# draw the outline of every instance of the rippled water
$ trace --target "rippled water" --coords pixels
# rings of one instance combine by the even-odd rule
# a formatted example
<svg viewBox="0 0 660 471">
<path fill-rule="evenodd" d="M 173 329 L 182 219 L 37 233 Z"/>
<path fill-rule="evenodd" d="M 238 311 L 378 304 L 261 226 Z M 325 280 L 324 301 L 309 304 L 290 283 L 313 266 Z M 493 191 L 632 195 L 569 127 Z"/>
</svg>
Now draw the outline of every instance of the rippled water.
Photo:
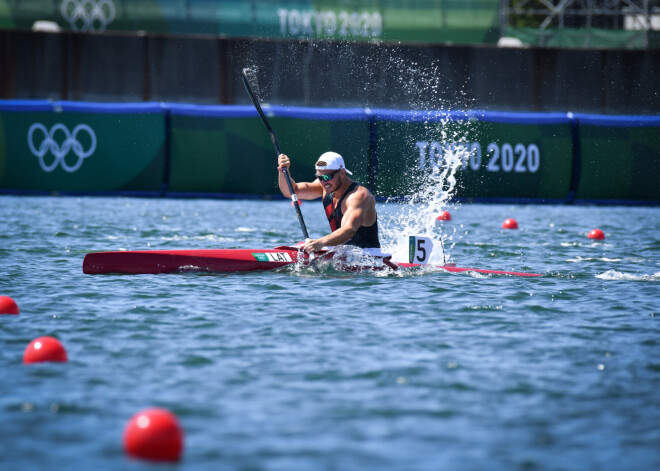
<svg viewBox="0 0 660 471">
<path fill-rule="evenodd" d="M 159 248 L 267 248 L 298 241 L 301 233 L 289 202 L 29 197 L 0 197 L 0 293 L 15 298 L 21 309 L 20 316 L 0 316 L 0 436 L 2 469 L 152 469 L 124 456 L 120 437 L 129 418 L 144 407 L 163 406 L 177 414 L 186 433 L 184 458 L 176 468 L 195 470 L 439 470 L 525 469 L 576 470 L 660 469 L 660 208 L 467 205 L 450 208 L 454 220 L 435 224 L 436 235 L 443 231 L 450 260 L 462 266 L 543 273 L 539 279 L 459 274 L 427 269 L 404 275 L 283 272 L 209 275 L 86 276 L 80 270 L 84 254 L 90 251 Z M 70 354 L 67 364 L 22 365 L 22 352 L 31 340 L 42 335 L 57 335 Z M 378 204 L 381 219 L 388 222 L 386 246 L 396 250 L 396 215 L 407 210 L 400 204 Z M 302 207 L 312 238 L 327 231 L 320 204 L 307 201 Z M 605 242 L 586 239 L 588 231 L 599 226 L 607 235 Z M 516 218 L 521 228 L 512 232 L 499 228 L 506 217 Z"/>
</svg>

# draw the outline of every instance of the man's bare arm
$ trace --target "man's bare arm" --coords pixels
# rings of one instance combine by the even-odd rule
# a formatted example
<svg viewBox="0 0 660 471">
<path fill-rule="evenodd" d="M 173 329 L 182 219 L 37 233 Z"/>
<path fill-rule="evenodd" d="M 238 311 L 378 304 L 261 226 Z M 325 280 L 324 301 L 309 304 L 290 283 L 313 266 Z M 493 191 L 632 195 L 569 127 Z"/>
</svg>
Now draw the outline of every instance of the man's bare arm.
<svg viewBox="0 0 660 471">
<path fill-rule="evenodd" d="M 306 242 L 303 246 L 304 250 L 308 252 L 314 252 L 320 250 L 325 246 L 334 246 L 343 244 L 349 241 L 355 234 L 363 224 L 367 208 L 369 203 L 367 194 L 361 192 L 357 192 L 346 199 L 347 208 L 342 218 L 341 227 L 330 234 L 318 239 L 312 239 Z"/>
<path fill-rule="evenodd" d="M 303 199 L 307 200 L 317 198 L 323 195 L 323 188 L 319 181 L 297 183 L 291 178 L 289 173 L 289 177 L 292 184 L 292 187 L 299 199 Z M 290 164 L 289 158 L 285 155 L 281 154 L 278 159 L 278 169 L 279 173 L 278 180 L 278 185 L 280 190 L 285 197 L 290 198 L 291 196 L 286 180 L 283 168 L 289 168 Z"/>
</svg>

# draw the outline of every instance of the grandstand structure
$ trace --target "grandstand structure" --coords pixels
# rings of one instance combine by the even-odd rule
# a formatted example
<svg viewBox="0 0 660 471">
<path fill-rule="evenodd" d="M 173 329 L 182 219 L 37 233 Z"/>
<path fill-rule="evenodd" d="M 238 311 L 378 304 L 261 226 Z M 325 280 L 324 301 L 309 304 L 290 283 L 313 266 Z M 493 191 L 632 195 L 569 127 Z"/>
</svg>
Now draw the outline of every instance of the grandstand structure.
<svg viewBox="0 0 660 471">
<path fill-rule="evenodd" d="M 657 48 L 660 29 L 660 0 L 503 0 L 500 10 L 500 26 L 501 36 L 510 36 L 518 38 L 522 44 L 547 47 L 600 48 Z"/>
</svg>

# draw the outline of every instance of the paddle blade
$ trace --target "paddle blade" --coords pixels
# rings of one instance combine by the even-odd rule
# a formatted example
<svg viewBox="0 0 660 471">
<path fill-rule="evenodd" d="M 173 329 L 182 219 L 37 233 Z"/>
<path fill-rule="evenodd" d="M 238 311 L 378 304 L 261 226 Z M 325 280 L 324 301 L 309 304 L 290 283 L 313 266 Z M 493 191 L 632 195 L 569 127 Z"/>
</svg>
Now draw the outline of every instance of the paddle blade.
<svg viewBox="0 0 660 471">
<path fill-rule="evenodd" d="M 242 70 L 242 77 L 245 88 L 263 122 L 269 133 L 277 155 L 280 155 L 281 153 L 277 137 L 262 109 L 260 103 L 262 99 L 259 95 L 260 89 L 256 75 L 257 67 L 249 67 Z"/>
<path fill-rule="evenodd" d="M 257 77 L 257 73 L 258 69 L 255 65 L 251 67 L 247 67 L 242 69 L 242 73 L 248 84 L 251 91 L 254 96 L 259 102 L 263 102 L 263 98 Z"/>
</svg>

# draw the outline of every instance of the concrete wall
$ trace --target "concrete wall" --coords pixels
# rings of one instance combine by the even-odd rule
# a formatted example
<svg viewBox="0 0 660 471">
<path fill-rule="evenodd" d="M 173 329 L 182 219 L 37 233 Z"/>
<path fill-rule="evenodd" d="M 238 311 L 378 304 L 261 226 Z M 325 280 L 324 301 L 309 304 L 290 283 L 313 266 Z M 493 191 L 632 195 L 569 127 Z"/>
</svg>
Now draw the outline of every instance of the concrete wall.
<svg viewBox="0 0 660 471">
<path fill-rule="evenodd" d="M 167 101 L 206 104 L 247 104 L 248 100 L 240 81 L 240 70 L 246 66 L 258 65 L 260 84 L 266 101 L 274 104 L 331 107 L 357 106 L 408 109 L 464 109 L 579 112 L 613 114 L 657 114 L 660 109 L 660 51 L 536 49 L 503 49 L 494 47 L 436 46 L 282 40 L 242 40 L 201 37 L 181 37 L 62 33 L 54 34 L 0 30 L 0 99 L 49 99 L 95 101 Z"/>
</svg>

